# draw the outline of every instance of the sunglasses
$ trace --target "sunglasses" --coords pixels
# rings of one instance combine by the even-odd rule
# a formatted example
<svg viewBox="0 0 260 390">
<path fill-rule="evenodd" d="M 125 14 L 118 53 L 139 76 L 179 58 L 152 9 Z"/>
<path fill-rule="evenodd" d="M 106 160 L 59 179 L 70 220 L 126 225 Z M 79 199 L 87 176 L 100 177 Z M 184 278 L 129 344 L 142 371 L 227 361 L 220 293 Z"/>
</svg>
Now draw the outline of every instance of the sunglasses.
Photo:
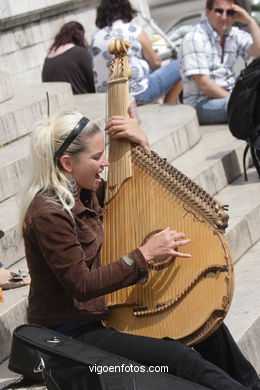
<svg viewBox="0 0 260 390">
<path fill-rule="evenodd" d="M 219 8 L 215 8 L 214 11 L 217 14 L 222 15 L 225 11 L 226 13 L 226 15 L 228 16 L 232 16 L 237 12 L 234 10 L 230 9 L 226 10 Z"/>
<path fill-rule="evenodd" d="M 226 12 L 227 16 L 231 16 L 235 15 L 236 11 L 232 10 L 234 9 L 229 9 L 225 10 L 221 8 L 215 8 L 214 10 L 216 14 L 221 15 L 225 12 Z"/>
</svg>

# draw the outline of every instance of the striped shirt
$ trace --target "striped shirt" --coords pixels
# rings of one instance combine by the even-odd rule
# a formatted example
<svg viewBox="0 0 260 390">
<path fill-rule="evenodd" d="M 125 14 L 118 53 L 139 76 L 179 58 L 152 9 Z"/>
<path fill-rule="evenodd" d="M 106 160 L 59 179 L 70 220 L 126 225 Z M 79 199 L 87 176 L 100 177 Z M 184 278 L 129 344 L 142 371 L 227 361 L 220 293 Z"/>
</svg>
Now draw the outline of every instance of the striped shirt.
<svg viewBox="0 0 260 390">
<path fill-rule="evenodd" d="M 181 74 L 183 81 L 183 102 L 194 107 L 202 100 L 207 97 L 199 89 L 195 81 L 190 75 L 209 75 L 214 82 L 223 88 L 229 91 L 233 88 L 236 78 L 234 70 L 234 65 L 240 55 L 245 61 L 249 58 L 248 51 L 253 42 L 251 35 L 247 32 L 242 30 L 237 27 L 233 27 L 226 33 L 224 49 L 220 46 L 220 38 L 216 31 L 211 26 L 207 20 L 203 20 L 194 26 L 192 30 L 186 34 L 183 40 L 179 51 L 179 55 L 181 70 Z"/>
</svg>

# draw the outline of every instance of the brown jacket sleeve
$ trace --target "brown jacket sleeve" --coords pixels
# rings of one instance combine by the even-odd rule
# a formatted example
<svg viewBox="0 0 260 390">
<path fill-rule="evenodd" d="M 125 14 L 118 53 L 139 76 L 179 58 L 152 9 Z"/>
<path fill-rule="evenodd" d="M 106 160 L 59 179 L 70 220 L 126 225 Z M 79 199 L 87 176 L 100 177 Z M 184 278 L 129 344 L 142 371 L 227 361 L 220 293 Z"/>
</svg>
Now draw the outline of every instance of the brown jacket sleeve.
<svg viewBox="0 0 260 390">
<path fill-rule="evenodd" d="M 40 252 L 62 286 L 75 298 L 79 301 L 85 301 L 139 282 L 145 282 L 147 279 L 147 264 L 140 251 L 136 249 L 129 253 L 125 260 L 121 258 L 106 265 L 88 268 L 85 259 L 85 254 L 77 237 L 74 223 L 71 216 L 64 210 L 50 210 L 51 206 L 48 210 L 41 210 L 34 216 L 30 230 L 34 237 L 35 242 L 39 246 Z M 94 262 L 98 262 L 98 253 L 97 258 Z"/>
</svg>

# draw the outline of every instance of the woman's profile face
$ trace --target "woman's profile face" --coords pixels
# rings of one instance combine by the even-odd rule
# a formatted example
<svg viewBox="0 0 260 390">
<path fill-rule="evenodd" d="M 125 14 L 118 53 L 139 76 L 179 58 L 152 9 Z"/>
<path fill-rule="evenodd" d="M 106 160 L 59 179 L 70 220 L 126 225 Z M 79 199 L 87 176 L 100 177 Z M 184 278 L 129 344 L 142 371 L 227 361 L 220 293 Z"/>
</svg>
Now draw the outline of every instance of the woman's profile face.
<svg viewBox="0 0 260 390">
<path fill-rule="evenodd" d="M 96 190 L 99 186 L 101 181 L 100 175 L 104 168 L 109 165 L 107 158 L 104 155 L 104 138 L 101 132 L 99 132 L 87 138 L 87 151 L 81 152 L 77 157 L 71 158 L 71 173 L 77 184 L 80 189 Z"/>
</svg>

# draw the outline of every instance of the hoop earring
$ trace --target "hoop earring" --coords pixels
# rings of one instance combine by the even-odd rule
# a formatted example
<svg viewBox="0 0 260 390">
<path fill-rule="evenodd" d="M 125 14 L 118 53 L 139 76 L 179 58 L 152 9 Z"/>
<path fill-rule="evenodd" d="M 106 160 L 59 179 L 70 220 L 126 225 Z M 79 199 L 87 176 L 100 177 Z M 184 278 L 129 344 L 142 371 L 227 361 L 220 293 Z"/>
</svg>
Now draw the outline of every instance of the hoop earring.
<svg viewBox="0 0 260 390">
<path fill-rule="evenodd" d="M 75 201 L 79 200 L 78 199 L 78 186 L 74 178 L 72 177 L 69 178 L 70 190 L 73 196 Z"/>
</svg>

